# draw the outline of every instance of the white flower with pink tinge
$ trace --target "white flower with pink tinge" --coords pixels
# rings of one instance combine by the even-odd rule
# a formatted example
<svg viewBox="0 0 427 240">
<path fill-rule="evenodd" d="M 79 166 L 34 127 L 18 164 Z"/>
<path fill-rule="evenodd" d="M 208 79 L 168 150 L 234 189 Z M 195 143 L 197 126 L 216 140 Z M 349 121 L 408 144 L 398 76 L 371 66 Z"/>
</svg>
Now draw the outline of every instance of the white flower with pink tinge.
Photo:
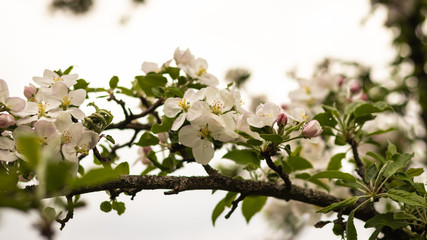
<svg viewBox="0 0 427 240">
<path fill-rule="evenodd" d="M 9 111 L 12 113 L 17 113 L 21 111 L 25 108 L 25 100 L 18 97 L 9 97 L 9 90 L 6 82 L 2 79 L 0 79 L 0 111 Z"/>
<path fill-rule="evenodd" d="M 202 114 L 201 106 L 195 103 L 205 98 L 205 91 L 206 90 L 202 89 L 197 92 L 192 89 L 188 89 L 184 94 L 183 98 L 169 98 L 165 101 L 164 106 L 164 112 L 167 117 L 172 118 L 176 116 L 177 114 L 181 113 L 174 122 L 171 129 L 175 131 L 181 127 L 185 120 L 191 121 L 198 117 Z"/>
<path fill-rule="evenodd" d="M 261 104 L 256 108 L 256 112 L 255 115 L 248 117 L 247 121 L 249 125 L 250 125 L 257 128 L 261 128 L 265 126 L 272 126 L 272 125 L 277 119 L 277 117 L 281 111 L 281 109 L 278 105 L 271 103 L 264 103 L 266 104 Z"/>
<path fill-rule="evenodd" d="M 50 70 L 46 69 L 43 74 L 43 77 L 33 77 L 33 81 L 37 83 L 40 86 L 45 88 L 49 88 L 53 86 L 56 82 L 61 82 L 65 83 L 68 87 L 70 87 L 77 83 L 78 76 L 77 74 L 73 74 L 60 76 L 56 73 Z"/>
</svg>

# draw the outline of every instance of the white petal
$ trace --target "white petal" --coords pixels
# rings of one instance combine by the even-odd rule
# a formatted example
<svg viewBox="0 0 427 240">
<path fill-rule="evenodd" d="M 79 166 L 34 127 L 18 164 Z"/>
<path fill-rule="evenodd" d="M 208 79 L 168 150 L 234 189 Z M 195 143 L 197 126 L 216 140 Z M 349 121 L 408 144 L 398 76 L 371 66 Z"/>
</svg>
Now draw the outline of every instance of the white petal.
<svg viewBox="0 0 427 240">
<path fill-rule="evenodd" d="M 2 79 L 0 79 L 0 102 L 3 102 L 4 104 L 5 99 L 9 97 L 9 92 L 7 82 Z"/>
<path fill-rule="evenodd" d="M 7 137 L 0 137 L 0 149 L 7 150 L 5 149 L 10 150 L 15 148 L 15 142 L 9 138 Z"/>
<path fill-rule="evenodd" d="M 69 87 L 70 87 L 76 84 L 77 83 L 78 75 L 76 74 L 72 74 L 68 75 L 63 75 L 62 78 L 65 84 Z"/>
<path fill-rule="evenodd" d="M 68 95 L 68 86 L 63 82 L 57 82 L 52 86 L 53 93 L 57 98 L 58 99 L 62 99 L 66 96 Z"/>
<path fill-rule="evenodd" d="M 17 155 L 13 152 L 8 151 L 0 150 L 0 161 L 6 161 L 10 162 L 14 161 L 18 159 Z"/>
<path fill-rule="evenodd" d="M 143 62 L 142 66 L 141 67 L 142 71 L 147 74 L 147 73 L 154 72 L 156 73 L 160 71 L 160 69 L 157 63 L 151 62 Z"/>
<path fill-rule="evenodd" d="M 86 117 L 84 112 L 80 109 L 78 108 L 72 107 L 68 109 L 68 112 L 75 118 L 81 120 Z"/>
<path fill-rule="evenodd" d="M 251 126 L 258 128 L 261 128 L 265 126 L 263 121 L 262 117 L 258 116 L 252 116 L 247 119 L 247 123 Z"/>
<path fill-rule="evenodd" d="M 78 162 L 77 153 L 75 147 L 77 146 L 71 143 L 69 144 L 64 144 L 62 148 L 62 153 L 65 159 L 72 162 Z"/>
<path fill-rule="evenodd" d="M 178 113 L 182 111 L 182 108 L 177 104 L 182 100 L 179 98 L 169 98 L 165 101 L 164 106 L 164 110 L 163 110 L 166 116 L 170 118 L 175 117 Z"/>
<path fill-rule="evenodd" d="M 87 150 L 90 150 L 94 148 L 98 142 L 99 138 L 99 136 L 96 132 L 88 130 L 84 130 L 82 134 L 81 141 L 80 139 L 79 146 L 83 146 L 83 145 L 87 147 Z"/>
<path fill-rule="evenodd" d="M 6 98 L 5 103 L 8 108 L 13 112 L 18 112 L 23 111 L 26 105 L 25 102 L 26 104 L 25 100 L 18 97 L 8 97 L 10 98 Z"/>
<path fill-rule="evenodd" d="M 186 126 L 185 126 L 180 130 L 178 134 L 179 140 L 183 145 L 190 147 L 196 146 L 200 142 L 201 138 L 198 136 L 199 132 L 194 126 L 188 125 Z"/>
<path fill-rule="evenodd" d="M 56 119 L 55 124 L 57 128 L 60 132 L 63 132 L 69 129 L 73 124 L 70 113 L 66 112 L 62 112 L 62 113 L 58 115 Z"/>
<path fill-rule="evenodd" d="M 199 144 L 192 148 L 192 152 L 194 157 L 196 161 L 197 162 L 205 165 L 209 163 L 210 161 L 214 156 L 214 149 L 211 142 L 207 140 L 202 140 L 197 143 Z"/>
<path fill-rule="evenodd" d="M 86 97 L 86 91 L 83 89 L 77 89 L 79 90 L 70 91 L 69 96 L 71 100 L 71 104 L 76 106 L 80 106 L 84 101 Z"/>
<path fill-rule="evenodd" d="M 179 129 L 183 124 L 185 120 L 187 114 L 185 113 L 183 113 L 179 115 L 175 120 L 171 128 L 171 130 L 175 131 Z"/>
</svg>

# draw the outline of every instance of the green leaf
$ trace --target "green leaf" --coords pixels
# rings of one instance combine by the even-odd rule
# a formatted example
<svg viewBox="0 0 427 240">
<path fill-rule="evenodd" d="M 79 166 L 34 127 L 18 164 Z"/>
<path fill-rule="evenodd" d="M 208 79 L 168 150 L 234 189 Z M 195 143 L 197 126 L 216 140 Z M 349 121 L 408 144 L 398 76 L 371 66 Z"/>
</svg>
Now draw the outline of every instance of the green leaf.
<svg viewBox="0 0 427 240">
<path fill-rule="evenodd" d="M 260 211 L 261 211 L 266 202 L 267 198 L 267 196 L 248 196 L 243 200 L 242 205 L 242 211 L 243 215 L 248 223 L 253 216 Z"/>
<path fill-rule="evenodd" d="M 379 234 L 380 233 L 382 228 L 381 227 L 377 227 L 373 233 L 371 235 L 369 239 L 370 240 L 377 240 L 377 238 Z"/>
<path fill-rule="evenodd" d="M 397 202 L 403 203 L 408 205 L 415 206 L 427 207 L 426 201 L 424 197 L 420 196 L 413 192 L 409 192 L 402 190 L 390 189 L 387 193 L 388 196 Z"/>
<path fill-rule="evenodd" d="M 26 162 L 31 169 L 35 169 L 39 163 L 40 161 L 40 149 L 41 151 L 40 141 L 38 137 L 34 134 L 19 134 L 19 136 L 17 136 L 16 143 L 18 150 L 25 156 L 26 160 Z"/>
<path fill-rule="evenodd" d="M 182 98 L 184 96 L 184 92 L 181 88 L 173 87 L 165 87 L 164 89 L 166 93 L 166 97 L 177 97 Z"/>
<path fill-rule="evenodd" d="M 354 223 L 354 216 L 355 210 L 354 210 L 349 214 L 348 219 L 346 225 L 346 232 L 347 240 L 357 240 L 357 232 Z"/>
<path fill-rule="evenodd" d="M 105 201 L 100 204 L 100 209 L 104 212 L 110 212 L 112 209 L 111 203 L 109 201 Z"/>
<path fill-rule="evenodd" d="M 394 219 L 394 213 L 387 213 L 383 214 L 380 214 L 376 215 L 367 221 L 366 222 L 364 227 L 366 228 L 388 226 L 394 229 L 398 229 L 406 226 L 407 224 L 406 222 L 399 220 Z"/>
<path fill-rule="evenodd" d="M 237 130 L 235 130 L 235 132 L 246 139 L 254 139 L 254 137 L 247 133 L 248 132 Z"/>
<path fill-rule="evenodd" d="M 87 187 L 92 186 L 99 185 L 118 178 L 120 175 L 118 172 L 113 170 L 109 168 L 96 168 L 98 169 L 93 169 L 89 171 L 83 176 L 74 180 L 71 185 L 72 189 L 76 189 L 82 187 Z"/>
<path fill-rule="evenodd" d="M 335 139 L 335 144 L 339 146 L 343 146 L 347 144 L 346 137 L 342 134 L 337 134 L 337 135 Z"/>
<path fill-rule="evenodd" d="M 141 136 L 141 137 L 137 143 L 134 144 L 143 147 L 145 147 L 149 146 L 156 145 L 159 143 L 159 139 L 155 136 L 147 131 Z"/>
<path fill-rule="evenodd" d="M 125 212 L 126 208 L 124 202 L 113 201 L 112 205 L 112 209 L 116 210 L 117 214 L 120 215 L 121 215 Z"/>
<path fill-rule="evenodd" d="M 357 107 L 358 107 L 365 103 L 364 101 L 358 101 L 354 102 L 350 104 L 346 107 L 344 113 L 345 111 L 345 114 L 349 115 L 353 114 L 353 113 Z"/>
<path fill-rule="evenodd" d="M 113 76 L 110 80 L 109 83 L 110 89 L 114 89 L 116 88 L 119 81 L 119 78 L 117 76 Z"/>
<path fill-rule="evenodd" d="M 120 164 L 116 166 L 115 170 L 118 174 L 123 175 L 129 175 L 129 166 L 128 162 L 124 162 L 120 163 Z"/>
<path fill-rule="evenodd" d="M 354 182 L 356 179 L 353 175 L 336 170 L 327 170 L 325 171 L 314 174 L 311 178 L 313 179 L 322 178 L 336 179 L 340 179 Z"/>
<path fill-rule="evenodd" d="M 388 132 L 396 130 L 397 129 L 392 127 L 384 130 L 381 130 L 383 129 L 375 131 L 368 134 L 365 136 L 370 136 L 383 134 Z"/>
<path fill-rule="evenodd" d="M 415 154 L 411 154 L 406 153 L 402 154 L 397 154 L 393 155 L 392 159 L 390 160 L 388 165 L 384 172 L 384 176 L 387 177 L 388 177 L 395 174 L 395 173 L 401 169 L 402 169 L 406 168 L 411 158 L 412 159 L 414 155 Z"/>
<path fill-rule="evenodd" d="M 162 120 L 161 124 L 156 123 L 152 125 L 151 131 L 155 134 L 163 132 L 167 132 L 170 131 L 171 128 L 175 119 L 176 118 L 169 118 L 165 116 L 162 116 Z"/>
<path fill-rule="evenodd" d="M 333 156 L 332 157 L 329 162 L 327 168 L 327 170 L 337 170 L 341 169 L 342 166 L 341 161 L 346 157 L 346 153 L 338 153 Z"/>
<path fill-rule="evenodd" d="M 377 175 L 378 171 L 378 170 L 375 164 L 371 164 L 370 166 L 366 168 L 365 175 L 365 181 L 368 182 L 369 182 Z"/>
<path fill-rule="evenodd" d="M 180 68 L 172 67 L 167 67 L 165 70 L 165 72 L 169 74 L 172 79 L 177 79 L 179 77 L 180 73 Z"/>
<path fill-rule="evenodd" d="M 152 91 L 153 88 L 158 87 L 163 87 L 165 86 L 167 82 L 167 78 L 166 78 L 160 74 L 150 73 L 145 76 L 137 76 L 135 77 L 139 84 L 139 85 L 146 95 L 150 97 L 154 96 L 154 94 Z"/>
<path fill-rule="evenodd" d="M 71 66 L 67 68 L 63 73 L 63 75 L 67 75 L 70 74 L 70 73 L 72 70 L 74 66 Z"/>
<path fill-rule="evenodd" d="M 379 163 L 384 163 L 386 162 L 385 158 L 380 155 L 379 155 L 376 153 L 372 152 L 368 152 L 367 155 L 371 157 L 377 161 Z"/>
<path fill-rule="evenodd" d="M 255 139 L 248 139 L 246 143 L 253 146 L 258 146 L 262 145 L 262 141 Z"/>
<path fill-rule="evenodd" d="M 283 138 L 280 135 L 276 134 L 260 134 L 260 137 L 267 141 L 270 141 L 274 143 L 275 144 L 279 144 L 283 142 Z"/>
<path fill-rule="evenodd" d="M 246 165 L 251 163 L 257 166 L 261 165 L 260 164 L 260 161 L 255 152 L 251 150 L 243 149 L 233 149 L 224 155 L 223 158 L 229 159 L 239 164 Z"/>
<path fill-rule="evenodd" d="M 71 173 L 75 165 L 72 163 L 68 161 L 63 161 L 59 162 L 48 162 L 47 166 L 45 179 L 46 183 L 46 188 L 48 192 L 53 193 L 61 191 L 63 191 L 66 186 L 68 186 L 69 183 L 72 179 Z"/>
<path fill-rule="evenodd" d="M 322 126 L 336 127 L 337 122 L 330 112 L 323 112 L 314 116 L 313 119 L 317 120 Z"/>
<path fill-rule="evenodd" d="M 388 141 L 387 153 L 386 151 L 387 159 L 388 160 L 390 160 L 396 153 L 397 155 L 397 149 L 395 145 L 393 143 L 389 142 Z"/>
<path fill-rule="evenodd" d="M 313 168 L 312 164 L 307 160 L 301 157 L 297 156 L 290 156 L 288 159 L 288 163 L 291 167 L 293 171 L 303 170 Z"/>
<path fill-rule="evenodd" d="M 336 209 L 342 208 L 345 207 L 354 205 L 360 197 L 358 196 L 357 196 L 335 203 L 334 203 L 315 212 L 320 213 L 327 213 Z"/>
<path fill-rule="evenodd" d="M 51 207 L 47 207 L 43 209 L 43 214 L 47 219 L 52 220 L 56 219 L 57 215 L 55 209 Z"/>
<path fill-rule="evenodd" d="M 424 172 L 424 169 L 422 168 L 411 168 L 409 169 L 405 172 L 405 173 L 410 176 L 412 177 L 419 176 Z"/>
<path fill-rule="evenodd" d="M 88 82 L 87 82 L 83 79 L 78 79 L 76 84 L 73 86 L 74 90 L 81 89 L 87 90 L 86 89 L 88 88 L 89 84 Z"/>
<path fill-rule="evenodd" d="M 384 102 L 379 102 L 372 104 L 367 102 L 363 102 L 363 103 L 359 105 L 354 109 L 353 114 L 356 117 L 365 116 L 374 113 L 382 112 L 387 110 L 391 110 L 391 108 Z"/>
<path fill-rule="evenodd" d="M 126 88 L 124 87 L 118 86 L 116 88 L 121 90 L 116 92 L 129 96 L 133 97 L 135 95 L 133 90 L 131 89 Z"/>
<path fill-rule="evenodd" d="M 110 135 L 106 135 L 105 138 L 110 142 L 113 144 L 115 144 L 115 142 L 114 138 Z"/>
<path fill-rule="evenodd" d="M 326 105 L 322 105 L 322 107 L 325 111 L 326 112 L 332 113 L 330 114 L 337 116 L 335 117 L 340 117 L 341 115 L 338 110 L 334 107 Z"/>
<path fill-rule="evenodd" d="M 222 213 L 225 209 L 225 199 L 222 199 L 215 207 L 213 211 L 211 217 L 213 227 L 214 225 L 215 227 L 215 223 L 217 219 Z"/>
</svg>

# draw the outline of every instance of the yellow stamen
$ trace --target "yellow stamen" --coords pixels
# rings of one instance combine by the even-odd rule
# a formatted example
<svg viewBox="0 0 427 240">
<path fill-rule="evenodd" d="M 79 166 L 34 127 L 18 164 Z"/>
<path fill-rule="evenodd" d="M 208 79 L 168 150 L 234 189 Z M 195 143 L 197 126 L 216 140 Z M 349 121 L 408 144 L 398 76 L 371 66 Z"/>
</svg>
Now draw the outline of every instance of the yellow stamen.
<svg viewBox="0 0 427 240">
<path fill-rule="evenodd" d="M 211 107 L 211 112 L 217 115 L 223 114 L 222 113 L 224 107 L 224 103 L 220 102 L 216 100 L 215 100 L 212 106 Z"/>
<path fill-rule="evenodd" d="M 178 105 L 178 106 L 182 108 L 184 112 L 187 112 L 189 110 L 190 106 L 186 101 L 186 100 L 187 99 L 183 98 L 179 100 Z"/>
</svg>

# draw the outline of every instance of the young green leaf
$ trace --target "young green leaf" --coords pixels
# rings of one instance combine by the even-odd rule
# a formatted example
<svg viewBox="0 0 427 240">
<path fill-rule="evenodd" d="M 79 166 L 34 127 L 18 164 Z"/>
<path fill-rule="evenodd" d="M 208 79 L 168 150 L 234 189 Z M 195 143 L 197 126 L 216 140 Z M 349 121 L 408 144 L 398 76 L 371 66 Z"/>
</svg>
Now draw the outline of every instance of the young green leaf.
<svg viewBox="0 0 427 240">
<path fill-rule="evenodd" d="M 413 206 L 419 206 L 427 208 L 426 199 L 425 201 L 424 197 L 420 196 L 413 192 L 409 192 L 402 190 L 392 189 L 387 192 L 387 196 L 398 202 Z"/>
<path fill-rule="evenodd" d="M 354 216 L 355 210 L 354 210 L 349 214 L 348 219 L 346 225 L 346 232 L 347 240 L 357 240 L 357 232 L 354 223 Z"/>
<path fill-rule="evenodd" d="M 276 134 L 260 134 L 260 137 L 267 141 L 270 141 L 274 143 L 275 144 L 279 144 L 283 142 L 283 138 L 280 135 Z"/>
<path fill-rule="evenodd" d="M 383 213 L 385 214 L 380 214 L 376 215 L 367 221 L 366 222 L 364 227 L 366 228 L 377 227 L 381 227 L 386 226 L 390 227 L 394 229 L 398 229 L 406 226 L 408 223 L 404 221 L 398 220 L 394 218 L 394 213 Z"/>
<path fill-rule="evenodd" d="M 353 175 L 336 170 L 328 170 L 314 174 L 311 178 L 313 179 L 322 178 L 336 179 L 340 179 L 350 181 L 356 181 L 356 179 Z"/>
<path fill-rule="evenodd" d="M 117 214 L 120 215 L 121 215 L 125 212 L 126 208 L 124 202 L 113 201 L 112 205 L 112 209 L 116 210 Z"/>
<path fill-rule="evenodd" d="M 100 204 L 100 209 L 104 212 L 110 212 L 112 209 L 111 203 L 109 201 L 105 201 Z"/>
<path fill-rule="evenodd" d="M 259 166 L 260 165 L 260 161 L 257 155 L 254 151 L 245 149 L 233 149 L 225 154 L 223 157 L 224 158 L 232 160 L 237 163 L 239 164 L 246 165 L 251 163 L 257 165 L 255 166 Z"/>
<path fill-rule="evenodd" d="M 222 199 L 215 207 L 213 211 L 211 217 L 213 227 L 214 225 L 215 227 L 215 223 L 217 219 L 222 213 L 225 209 L 225 199 Z"/>
<path fill-rule="evenodd" d="M 148 146 L 157 145 L 159 143 L 159 139 L 155 136 L 147 131 L 141 137 L 137 143 L 134 144 L 140 146 L 142 147 L 146 147 Z"/>
<path fill-rule="evenodd" d="M 303 170 L 313 168 L 312 164 L 307 160 L 301 157 L 297 156 L 290 156 L 288 159 L 288 163 L 291 167 L 293 171 Z"/>
<path fill-rule="evenodd" d="M 358 200 L 360 197 L 361 196 L 357 196 L 335 203 L 334 203 L 315 212 L 320 213 L 327 213 L 336 209 L 337 209 L 345 207 L 354 205 Z"/>
<path fill-rule="evenodd" d="M 110 80 L 109 83 L 110 89 L 114 89 L 116 88 L 119 81 L 119 78 L 117 76 L 113 76 Z"/>
<path fill-rule="evenodd" d="M 267 198 L 267 196 L 248 196 L 243 200 L 242 205 L 242 211 L 243 215 L 248 223 L 253 216 L 260 211 L 261 211 L 266 202 Z"/>
<path fill-rule="evenodd" d="M 333 156 L 332 157 L 329 162 L 327 168 L 327 170 L 337 170 L 341 169 L 342 166 L 341 161 L 346 157 L 346 153 L 338 153 Z"/>
<path fill-rule="evenodd" d="M 146 95 L 151 97 L 154 96 L 152 89 L 156 87 L 163 87 L 165 86 L 167 82 L 167 78 L 166 78 L 160 74 L 151 73 L 144 76 L 137 76 L 135 77 L 139 84 L 139 85 Z"/>
<path fill-rule="evenodd" d="M 171 128 L 174 121 L 174 118 L 169 118 L 165 116 L 162 116 L 162 120 L 161 124 L 156 123 L 152 125 L 151 131 L 155 134 L 163 132 L 167 132 L 170 131 Z"/>
</svg>

